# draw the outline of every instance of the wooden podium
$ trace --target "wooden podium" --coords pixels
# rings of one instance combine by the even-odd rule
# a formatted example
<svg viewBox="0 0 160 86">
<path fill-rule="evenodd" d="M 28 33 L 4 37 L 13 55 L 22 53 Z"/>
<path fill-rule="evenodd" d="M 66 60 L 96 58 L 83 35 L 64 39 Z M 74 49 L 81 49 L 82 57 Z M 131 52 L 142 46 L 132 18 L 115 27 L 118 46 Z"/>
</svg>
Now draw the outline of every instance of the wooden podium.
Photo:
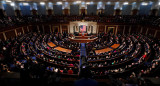
<svg viewBox="0 0 160 86">
<path fill-rule="evenodd" d="M 75 42 L 83 43 L 92 42 L 98 39 L 98 37 L 86 36 L 75 36 L 73 37 L 69 37 L 69 40 Z"/>
<path fill-rule="evenodd" d="M 86 36 L 89 34 L 87 33 L 83 33 L 85 35 L 81 35 L 83 34 L 81 33 L 79 33 L 79 36 Z"/>
</svg>

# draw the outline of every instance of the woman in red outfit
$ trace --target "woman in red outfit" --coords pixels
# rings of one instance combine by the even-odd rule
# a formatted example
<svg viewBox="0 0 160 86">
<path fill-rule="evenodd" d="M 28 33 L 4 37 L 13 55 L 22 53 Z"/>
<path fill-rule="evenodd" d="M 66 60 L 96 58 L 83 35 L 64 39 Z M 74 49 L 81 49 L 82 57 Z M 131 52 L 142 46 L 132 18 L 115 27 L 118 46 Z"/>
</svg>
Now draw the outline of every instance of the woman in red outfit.
<svg viewBox="0 0 160 86">
<path fill-rule="evenodd" d="M 71 67 L 68 71 L 68 74 L 73 74 L 73 71 Z"/>
</svg>

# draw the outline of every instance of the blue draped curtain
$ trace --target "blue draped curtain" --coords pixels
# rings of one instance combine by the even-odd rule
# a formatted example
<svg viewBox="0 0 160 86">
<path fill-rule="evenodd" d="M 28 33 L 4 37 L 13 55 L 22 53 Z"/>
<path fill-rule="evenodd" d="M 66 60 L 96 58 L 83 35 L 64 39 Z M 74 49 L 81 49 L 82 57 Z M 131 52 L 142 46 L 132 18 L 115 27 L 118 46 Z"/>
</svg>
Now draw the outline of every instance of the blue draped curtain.
<svg viewBox="0 0 160 86">
<path fill-rule="evenodd" d="M 104 14 L 107 15 L 113 15 L 114 13 L 114 5 L 105 5 L 105 7 Z"/>
</svg>

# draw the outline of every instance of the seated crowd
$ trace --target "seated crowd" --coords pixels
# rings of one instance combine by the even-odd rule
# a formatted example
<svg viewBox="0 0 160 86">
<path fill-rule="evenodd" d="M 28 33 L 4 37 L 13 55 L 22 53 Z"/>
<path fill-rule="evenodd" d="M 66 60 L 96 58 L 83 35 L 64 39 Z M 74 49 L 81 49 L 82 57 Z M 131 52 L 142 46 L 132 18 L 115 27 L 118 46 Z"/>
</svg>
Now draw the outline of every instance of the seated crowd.
<svg viewBox="0 0 160 86">
<path fill-rule="evenodd" d="M 77 43 L 69 41 L 67 33 L 60 34 L 60 33 L 41 34 L 40 32 L 36 33 L 31 32 L 27 34 L 22 34 L 14 38 L 4 41 L 0 40 L 0 51 L 1 61 L 0 72 L 26 72 L 30 74 L 29 78 L 36 78 L 38 77 L 43 78 L 46 74 L 49 75 L 53 73 L 63 75 L 71 75 L 78 76 L 80 68 L 79 69 L 80 63 L 80 43 Z M 98 34 L 98 38 L 95 42 L 86 43 L 86 48 L 88 55 L 86 58 L 89 69 L 94 77 L 102 78 L 106 78 L 106 76 L 112 75 L 116 77 L 123 77 L 121 78 L 130 77 L 143 77 L 145 76 L 160 77 L 159 71 L 160 63 L 160 51 L 159 42 L 149 37 L 145 36 L 141 34 L 132 34 L 120 35 L 122 34 L 115 35 L 111 34 L 107 34 L 101 33 L 103 34 Z M 111 47 L 114 44 L 120 44 L 118 48 L 113 48 L 111 51 L 102 53 L 95 53 L 95 50 L 103 49 L 107 47 Z M 70 53 L 64 52 L 54 49 L 59 46 L 67 49 L 71 49 L 73 51 Z M 57 46 L 52 47 L 47 44 L 50 42 L 54 43 Z"/>
<path fill-rule="evenodd" d="M 31 15 L 33 16 L 29 15 L 31 16 L 6 16 L 0 17 L 0 27 L 10 27 L 14 26 L 25 25 L 33 23 L 37 23 L 52 22 L 61 22 L 65 23 L 63 22 L 74 21 L 79 21 L 83 19 L 87 21 L 103 22 L 114 23 L 134 23 L 146 25 L 150 23 L 151 24 L 155 26 L 159 26 L 158 25 L 160 21 L 159 22 L 159 17 L 157 16 L 148 16 L 134 15 L 136 16 L 130 15 L 123 15 L 107 16 L 104 15 L 100 16 L 84 16 L 82 17 L 81 15 L 77 16 L 73 16 L 69 15 L 67 16 L 61 15 L 63 16 L 47 15 Z"/>
</svg>

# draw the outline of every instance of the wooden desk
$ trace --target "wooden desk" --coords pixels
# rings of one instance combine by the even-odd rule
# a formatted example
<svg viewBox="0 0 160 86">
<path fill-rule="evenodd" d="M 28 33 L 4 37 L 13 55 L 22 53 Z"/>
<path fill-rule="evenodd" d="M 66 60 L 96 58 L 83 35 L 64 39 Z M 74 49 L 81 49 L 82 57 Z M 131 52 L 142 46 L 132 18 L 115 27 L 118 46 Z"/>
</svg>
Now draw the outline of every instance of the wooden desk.
<svg viewBox="0 0 160 86">
<path fill-rule="evenodd" d="M 119 44 L 113 44 L 111 47 L 111 48 L 107 48 L 99 50 L 95 50 L 96 54 L 104 53 L 107 52 L 112 51 L 112 50 L 117 48 L 121 45 Z M 112 47 L 113 49 L 111 49 Z"/>
<path fill-rule="evenodd" d="M 108 52 L 114 49 L 108 48 L 104 48 L 106 49 L 96 50 L 95 49 L 96 54 L 98 54 Z"/>
<path fill-rule="evenodd" d="M 55 47 L 56 46 L 53 42 L 49 42 L 48 45 L 51 47 Z"/>
<path fill-rule="evenodd" d="M 75 39 L 87 39 L 93 37 L 91 36 L 75 36 Z"/>
<path fill-rule="evenodd" d="M 113 49 L 117 48 L 121 45 L 119 44 L 115 44 L 111 46 Z"/>
<path fill-rule="evenodd" d="M 66 52 L 67 53 L 71 53 L 72 50 L 63 48 L 61 47 L 55 47 L 57 48 L 53 48 L 59 51 Z"/>
<path fill-rule="evenodd" d="M 87 36 L 88 34 L 89 33 L 84 33 L 84 36 Z M 79 36 L 82 36 L 82 33 L 79 33 Z"/>
<path fill-rule="evenodd" d="M 69 36 L 69 40 L 75 42 L 83 43 L 92 42 L 98 39 L 98 37 L 90 39 L 78 39 L 70 38 Z"/>
</svg>

